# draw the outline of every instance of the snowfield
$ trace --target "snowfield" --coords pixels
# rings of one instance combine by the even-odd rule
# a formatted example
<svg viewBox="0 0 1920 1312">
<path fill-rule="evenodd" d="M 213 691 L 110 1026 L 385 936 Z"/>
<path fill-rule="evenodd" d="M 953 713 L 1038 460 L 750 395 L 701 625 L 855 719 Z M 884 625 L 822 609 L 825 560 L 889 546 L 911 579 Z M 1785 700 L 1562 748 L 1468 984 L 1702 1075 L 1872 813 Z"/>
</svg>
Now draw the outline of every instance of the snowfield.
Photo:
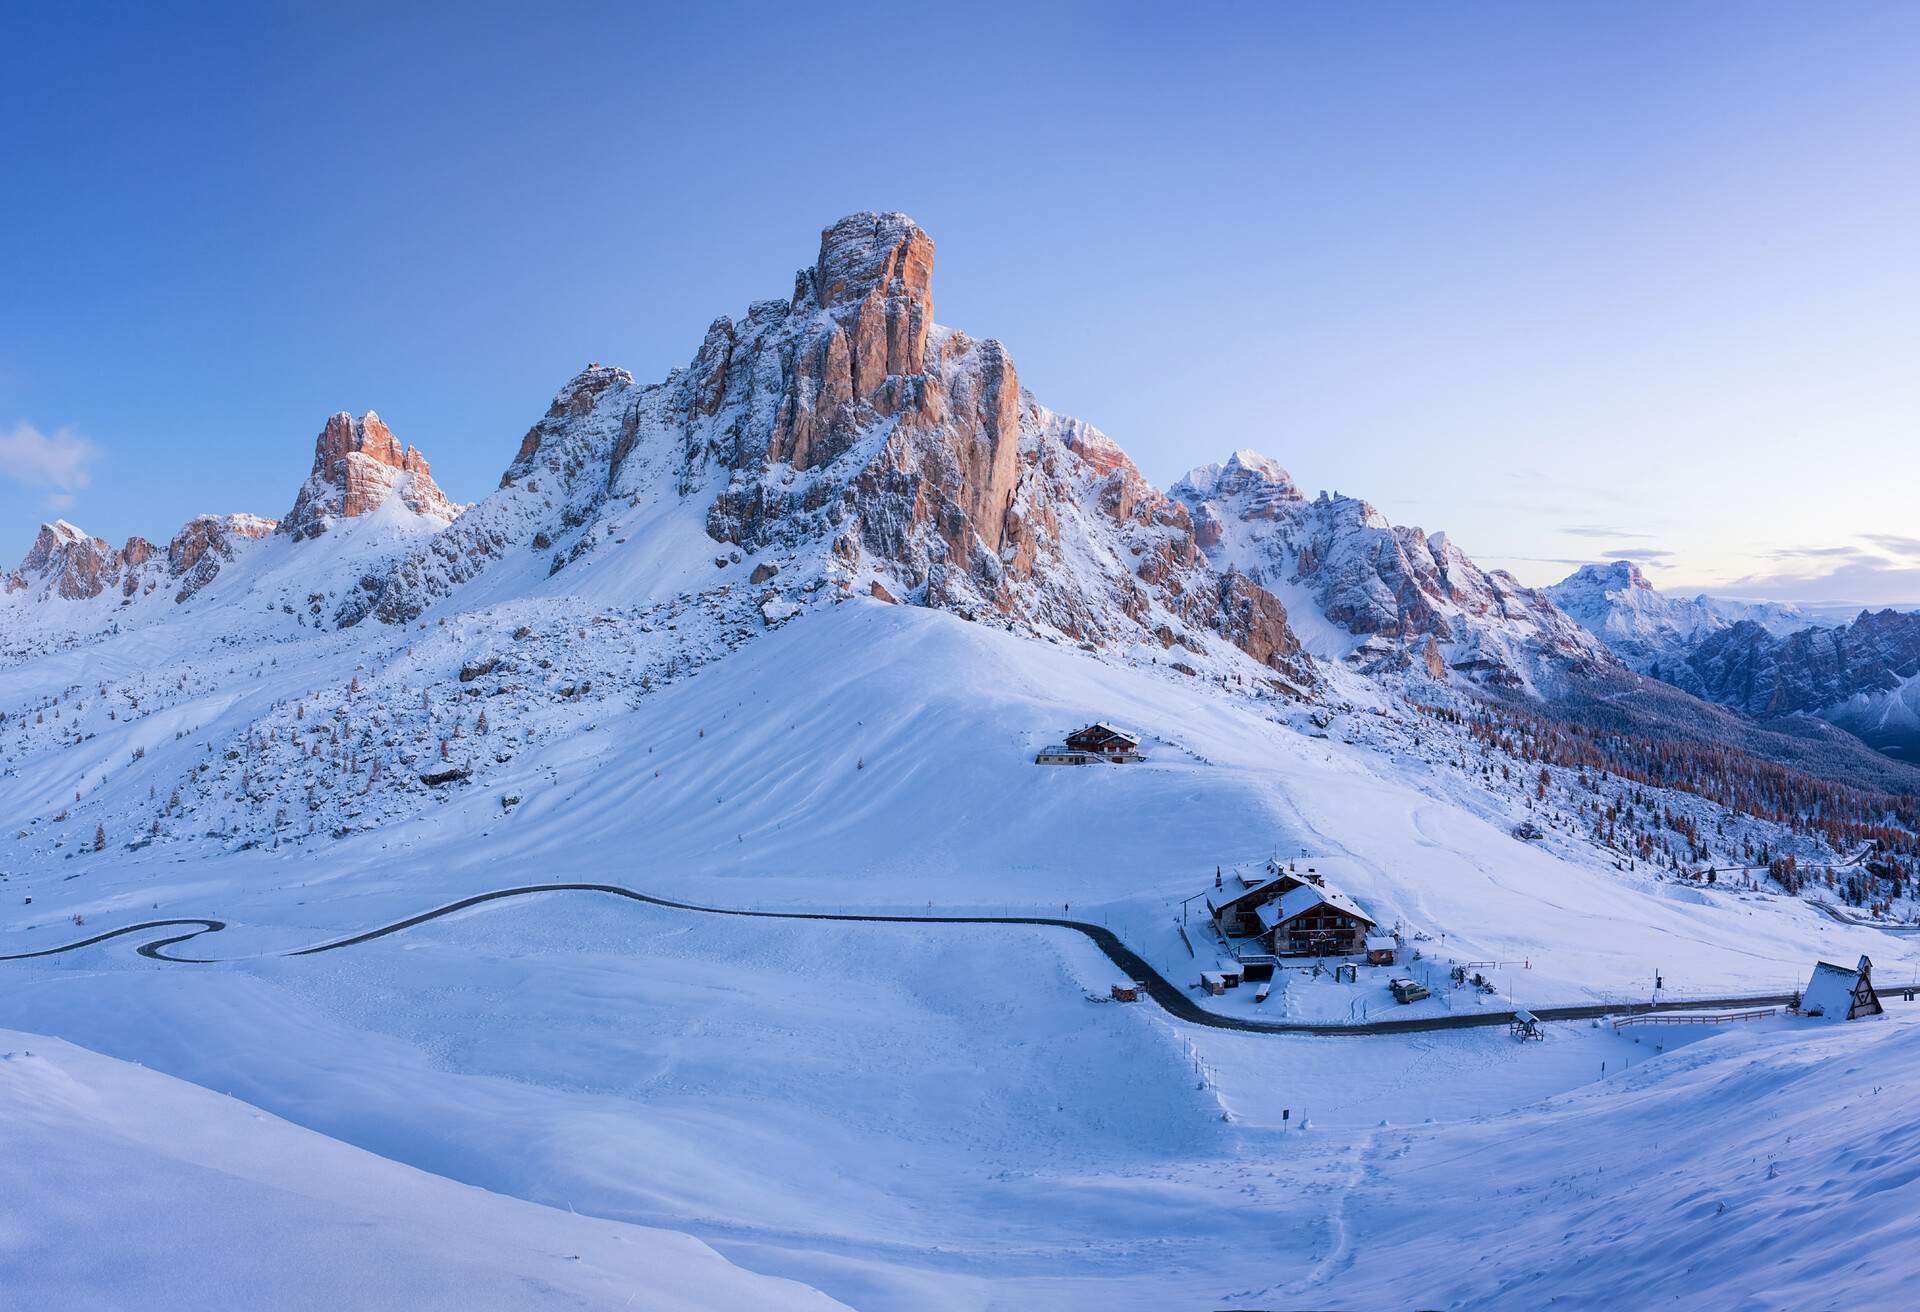
<svg viewBox="0 0 1920 1312">
<path fill-rule="evenodd" d="M 449 1182 L 288 1124 L 233 1099 L 48 1038 L 0 1031 L 0 1119 L 5 1125 L 0 1177 L 8 1203 L 0 1214 L 0 1285 L 10 1306 L 74 1309 L 241 1307 L 300 1309 L 389 1306 L 423 1309 L 622 1308 L 643 1288 L 647 1307 L 688 1312 L 755 1306 L 828 1309 L 840 1305 L 810 1290 L 742 1271 L 686 1237 L 544 1208 Z"/>
<path fill-rule="evenodd" d="M 1497 994 L 1444 987 L 1409 1014 L 1648 997 L 1658 968 L 1672 997 L 1790 991 L 1818 958 L 1874 957 L 1883 985 L 1913 977 L 1920 943 L 1826 917 L 1804 900 L 1626 872 L 1579 844 L 1513 839 L 1510 798 L 1443 764 L 1460 746 L 1423 721 L 1354 705 L 1324 730 L 1297 705 L 911 608 L 861 601 L 816 609 L 651 684 L 567 699 L 485 697 L 514 752 L 375 829 L 255 844 L 183 837 L 130 849 L 18 842 L 1 891 L 7 951 L 49 947 L 142 918 L 215 915 L 229 926 L 191 946 L 226 963 L 198 968 L 144 960 L 127 940 L 1 966 L 0 1025 L 46 1034 L 221 1092 L 193 1117 L 253 1108 L 329 1138 L 340 1160 L 434 1173 L 550 1224 L 690 1234 L 747 1272 L 789 1279 L 857 1308 L 1618 1305 L 1651 1297 L 1689 1307 L 1872 1305 L 1892 1295 L 1899 1216 L 1920 1191 L 1888 1145 L 1916 1057 L 1911 1012 L 1845 1027 L 1782 1020 L 1747 1027 L 1551 1025 L 1545 1044 L 1514 1044 L 1502 1029 L 1347 1039 L 1220 1033 L 1179 1024 L 1150 1004 L 1097 1003 L 1116 972 L 1077 934 L 1023 927 L 824 924 L 706 917 L 574 893 L 498 902 L 324 957 L 272 955 L 399 919 L 473 892 L 530 882 L 609 881 L 712 904 L 777 909 L 1060 914 L 1106 923 L 1176 982 L 1203 967 L 1178 934 L 1179 900 L 1272 856 L 1310 853 L 1384 924 L 1400 924 L 1440 982 L 1447 961 L 1521 962 L 1491 972 Z M 358 678 L 394 714 L 519 627 L 557 629 L 557 617 L 528 601 L 359 649 L 324 634 L 287 647 L 251 682 L 145 718 L 89 721 L 87 805 L 135 810 L 272 700 Z M 1207 1004 L 1248 1015 L 1339 1021 L 1388 1008 L 1381 970 L 1352 985 L 1296 974 L 1263 1005 L 1240 988 Z M 1034 767 L 1032 749 L 1095 716 L 1137 727 L 1152 758 L 1142 767 Z M 1892 1246 L 1806 1241 L 1820 1257 L 1698 1261 L 1697 1251 L 1746 1252 L 1798 1207 Z M 548 1268 L 450 1225 L 381 1260 L 430 1275 L 481 1250 L 520 1273 Z M 629 643 L 640 671 L 680 628 L 622 616 L 550 649 Z M 46 1133 L 9 1117 L 0 1142 L 20 1162 L 101 1130 Z M 807 1290 L 715 1285 L 711 1306 L 809 1306 Z M 653 1270 L 606 1265 L 609 1285 L 672 1307 Z M 62 1048 L 104 1082 L 161 1079 Z M 48 785 L 24 769 L 0 783 L 34 808 Z M 215 1131 L 180 1148 L 172 1171 L 209 1161 Z M 167 1241 L 220 1228 L 214 1215 L 185 1211 Z M 600 1273 L 554 1293 L 595 1305 Z M 210 829 L 238 831 L 212 798 Z"/>
</svg>

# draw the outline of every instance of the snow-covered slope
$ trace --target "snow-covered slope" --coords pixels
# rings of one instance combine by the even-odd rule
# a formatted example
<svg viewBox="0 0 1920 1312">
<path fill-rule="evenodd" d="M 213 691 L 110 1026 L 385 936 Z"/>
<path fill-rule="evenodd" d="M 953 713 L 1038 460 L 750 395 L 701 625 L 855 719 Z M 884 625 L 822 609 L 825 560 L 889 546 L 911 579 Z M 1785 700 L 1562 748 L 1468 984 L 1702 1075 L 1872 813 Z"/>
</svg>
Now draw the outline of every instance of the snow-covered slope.
<svg viewBox="0 0 1920 1312">
<path fill-rule="evenodd" d="M 726 1312 L 745 1307 L 827 1309 L 841 1305 L 802 1285 L 750 1274 L 687 1236 L 573 1214 L 450 1182 L 289 1124 L 224 1095 L 38 1035 L 0 1031 L 0 1285 L 9 1306 L 73 1309 L 232 1307 L 295 1309 L 623 1309 Z"/>
<path fill-rule="evenodd" d="M 1282 598 L 1298 627 L 1305 612 L 1325 619 L 1308 630 L 1309 649 L 1325 659 L 1342 659 L 1368 671 L 1414 669 L 1438 680 L 1456 676 L 1550 699 L 1565 680 L 1612 666 L 1608 650 L 1539 592 L 1523 587 L 1505 571 L 1482 571 L 1445 535 L 1390 524 L 1373 506 L 1352 497 L 1323 494 L 1309 502 L 1275 460 L 1243 450 L 1224 463 L 1197 467 L 1172 489 L 1172 497 L 1189 508 L 1201 547 L 1218 568 L 1241 571 Z"/>
<path fill-rule="evenodd" d="M 1690 598 L 1671 597 L 1655 589 L 1634 562 L 1623 560 L 1605 564 L 1587 564 L 1545 591 L 1561 609 L 1598 636 L 1633 669 L 1702 696 L 1705 687 L 1686 664 L 1691 651 L 1704 639 L 1743 620 L 1778 638 L 1813 625 L 1815 620 L 1799 608 L 1779 603 L 1743 602 L 1700 595 Z"/>
</svg>

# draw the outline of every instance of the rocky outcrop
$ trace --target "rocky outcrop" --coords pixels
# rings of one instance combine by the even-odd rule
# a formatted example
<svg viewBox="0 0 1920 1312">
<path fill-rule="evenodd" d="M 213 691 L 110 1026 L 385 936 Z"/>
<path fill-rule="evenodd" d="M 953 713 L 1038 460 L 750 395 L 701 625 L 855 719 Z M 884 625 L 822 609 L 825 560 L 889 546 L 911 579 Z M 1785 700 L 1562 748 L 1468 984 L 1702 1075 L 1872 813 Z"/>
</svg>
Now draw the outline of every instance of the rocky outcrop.
<svg viewBox="0 0 1920 1312">
<path fill-rule="evenodd" d="M 186 602 L 215 578 L 223 565 L 233 560 L 239 543 L 263 538 L 274 532 L 276 521 L 246 514 L 202 515 L 190 520 L 170 541 L 167 553 L 168 573 L 180 582 L 175 595 L 175 602 Z"/>
<path fill-rule="evenodd" d="M 1898 698 L 1920 683 L 1920 613 L 1864 612 L 1848 625 L 1809 628 L 1779 637 L 1753 621 L 1742 621 L 1706 637 L 1687 658 L 1687 665 L 1708 699 L 1759 719 L 1808 712 L 1831 719 L 1845 718 L 1851 702 L 1859 712 L 1875 711 L 1876 716 L 1855 715 L 1855 719 L 1885 718 Z"/>
<path fill-rule="evenodd" d="M 1605 645 L 1564 614 L 1540 591 L 1526 588 L 1504 571 L 1483 571 L 1444 535 L 1394 525 L 1362 499 L 1324 494 L 1309 502 L 1278 463 L 1257 453 L 1241 450 L 1224 463 L 1196 468 L 1171 491 L 1192 515 L 1195 538 L 1216 568 L 1239 570 L 1269 589 L 1308 599 L 1345 636 L 1315 654 L 1344 660 L 1369 672 L 1420 668 L 1437 677 L 1455 676 L 1497 688 L 1547 694 L 1560 680 L 1618 667 Z"/>
<path fill-rule="evenodd" d="M 317 439 L 313 467 L 287 516 L 279 524 L 277 529 L 298 541 L 323 535 L 334 521 L 367 515 L 394 499 L 415 515 L 448 524 L 460 513 L 433 481 L 427 460 L 415 448 L 403 446 L 374 411 L 357 418 L 344 411 L 331 416 Z"/>
<path fill-rule="evenodd" d="M 88 600 L 117 587 L 130 597 L 138 585 L 139 569 L 153 559 L 155 548 L 143 538 L 131 537 L 119 550 L 64 520 L 41 526 L 34 543 L 18 568 L 6 580 L 7 593 L 36 588 L 68 600 Z"/>
<path fill-rule="evenodd" d="M 233 559 L 239 543 L 264 537 L 275 529 L 274 521 L 240 513 L 226 516 L 202 515 L 190 521 L 172 538 L 164 554 L 144 538 L 132 537 L 119 550 L 64 521 L 42 526 L 35 542 L 18 568 L 6 577 L 4 590 L 7 594 L 32 589 L 70 600 L 89 600 L 110 593 L 128 599 L 152 590 L 169 576 L 180 581 L 174 600 L 182 603 L 210 582 L 223 564 Z"/>
</svg>

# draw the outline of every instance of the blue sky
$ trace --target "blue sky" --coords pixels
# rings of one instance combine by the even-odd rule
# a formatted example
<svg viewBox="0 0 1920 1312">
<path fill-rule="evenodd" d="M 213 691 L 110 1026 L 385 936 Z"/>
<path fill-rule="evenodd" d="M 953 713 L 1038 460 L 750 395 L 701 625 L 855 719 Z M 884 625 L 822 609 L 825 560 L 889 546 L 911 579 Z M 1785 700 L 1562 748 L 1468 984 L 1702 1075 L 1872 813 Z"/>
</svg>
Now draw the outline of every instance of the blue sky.
<svg viewBox="0 0 1920 1312">
<path fill-rule="evenodd" d="M 285 512 L 327 413 L 377 408 L 458 500 L 485 495 L 556 388 L 590 359 L 655 378 L 690 359 L 709 320 L 787 291 L 826 222 L 855 209 L 904 209 L 934 236 L 940 321 L 1003 340 L 1040 398 L 1106 428 L 1158 482 L 1244 446 L 1277 456 L 1304 486 L 1366 495 L 1393 519 L 1450 531 L 1471 555 L 1545 583 L 1584 559 L 1634 555 L 1660 585 L 1839 602 L 1920 603 L 1920 78 L 1920 8 L 1911 5 L 1651 4 L 841 6 L 830 16 L 786 6 L 177 6 L 24 3 L 0 11 L 0 560 L 18 559 L 42 519 L 60 514 L 107 538 L 163 538 L 197 511 Z"/>
</svg>

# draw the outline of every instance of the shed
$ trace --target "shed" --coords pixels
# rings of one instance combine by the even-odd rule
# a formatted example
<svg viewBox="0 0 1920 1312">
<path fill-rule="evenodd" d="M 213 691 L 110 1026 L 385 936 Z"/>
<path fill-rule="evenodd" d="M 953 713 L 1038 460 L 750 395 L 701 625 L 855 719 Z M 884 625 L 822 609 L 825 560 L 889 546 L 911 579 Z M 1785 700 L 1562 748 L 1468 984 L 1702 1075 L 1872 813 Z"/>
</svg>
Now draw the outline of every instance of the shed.
<svg viewBox="0 0 1920 1312">
<path fill-rule="evenodd" d="M 1368 934 L 1365 939 L 1365 947 L 1368 963 L 1372 965 L 1394 965 L 1397 949 L 1397 940 L 1391 935 Z"/>
<path fill-rule="evenodd" d="M 1800 1008 L 1802 1014 L 1833 1020 L 1846 1020 L 1882 1014 L 1884 1010 L 1871 981 L 1872 962 L 1863 954 L 1856 968 L 1851 969 L 1826 962 L 1818 962 L 1801 997 Z"/>
<path fill-rule="evenodd" d="M 1227 985 L 1222 974 L 1217 971 L 1203 971 L 1201 977 L 1201 986 L 1208 994 L 1219 995 L 1224 994 Z"/>
<path fill-rule="evenodd" d="M 1114 982 L 1111 987 L 1111 996 L 1114 1001 L 1123 1002 L 1133 1002 L 1138 1001 L 1142 986 L 1138 981 Z"/>
</svg>

